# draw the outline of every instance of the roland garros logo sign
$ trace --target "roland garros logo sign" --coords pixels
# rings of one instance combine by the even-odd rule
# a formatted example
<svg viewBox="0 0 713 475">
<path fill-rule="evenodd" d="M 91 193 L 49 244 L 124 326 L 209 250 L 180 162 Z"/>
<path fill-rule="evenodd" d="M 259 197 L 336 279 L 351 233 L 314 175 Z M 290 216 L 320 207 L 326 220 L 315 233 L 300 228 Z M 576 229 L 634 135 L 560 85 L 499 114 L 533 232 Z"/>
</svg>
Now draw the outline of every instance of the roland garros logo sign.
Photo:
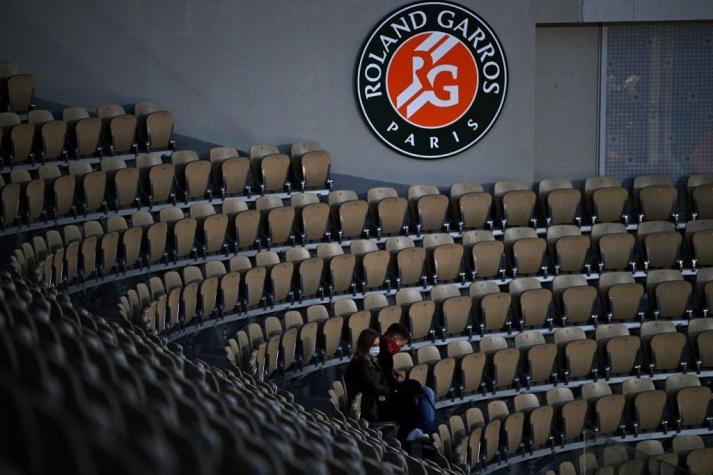
<svg viewBox="0 0 713 475">
<path fill-rule="evenodd" d="M 507 64 L 501 45 L 491 28 L 479 17 L 467 8 L 452 3 L 427 1 L 411 4 L 387 16 L 373 31 L 362 49 L 356 73 L 356 87 L 361 110 L 372 131 L 388 146 L 405 155 L 422 159 L 437 159 L 457 154 L 478 142 L 494 124 L 504 103 L 507 87 Z"/>
</svg>

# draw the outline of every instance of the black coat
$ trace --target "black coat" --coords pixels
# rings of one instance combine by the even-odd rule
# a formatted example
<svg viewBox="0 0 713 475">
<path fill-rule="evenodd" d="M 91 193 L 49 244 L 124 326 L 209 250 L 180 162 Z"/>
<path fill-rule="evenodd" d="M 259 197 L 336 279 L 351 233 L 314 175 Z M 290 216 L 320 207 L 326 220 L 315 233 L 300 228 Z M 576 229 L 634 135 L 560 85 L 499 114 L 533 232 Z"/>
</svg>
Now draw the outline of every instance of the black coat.
<svg viewBox="0 0 713 475">
<path fill-rule="evenodd" d="M 388 395 L 390 391 L 385 379 L 381 368 L 376 360 L 370 357 L 366 359 L 362 358 L 357 355 L 352 358 L 347 368 L 345 376 L 345 381 L 347 388 L 347 393 L 350 405 L 357 393 L 362 393 L 361 408 L 362 417 L 368 421 L 375 421 L 379 420 L 379 406 L 378 397 Z"/>
<path fill-rule="evenodd" d="M 380 351 L 377 358 L 388 385 L 393 389 L 398 386 L 398 382 L 394 376 L 393 371 L 394 364 L 393 357 L 389 350 L 388 344 L 385 340 L 385 338 L 380 338 Z"/>
</svg>

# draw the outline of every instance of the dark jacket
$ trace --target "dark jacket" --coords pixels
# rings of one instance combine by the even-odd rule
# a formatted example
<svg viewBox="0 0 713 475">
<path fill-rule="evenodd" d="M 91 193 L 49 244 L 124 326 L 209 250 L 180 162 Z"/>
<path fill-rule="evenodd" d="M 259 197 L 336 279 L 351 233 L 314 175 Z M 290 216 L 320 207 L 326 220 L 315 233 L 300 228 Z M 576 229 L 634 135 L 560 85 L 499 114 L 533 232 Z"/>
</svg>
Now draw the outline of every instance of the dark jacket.
<svg viewBox="0 0 713 475">
<path fill-rule="evenodd" d="M 388 395 L 390 391 L 378 362 L 372 358 L 365 359 L 358 356 L 354 356 L 348 365 L 345 376 L 345 381 L 347 388 L 347 393 L 350 405 L 357 393 L 362 393 L 361 408 L 361 416 L 368 421 L 375 421 L 379 420 L 378 397 Z"/>
</svg>

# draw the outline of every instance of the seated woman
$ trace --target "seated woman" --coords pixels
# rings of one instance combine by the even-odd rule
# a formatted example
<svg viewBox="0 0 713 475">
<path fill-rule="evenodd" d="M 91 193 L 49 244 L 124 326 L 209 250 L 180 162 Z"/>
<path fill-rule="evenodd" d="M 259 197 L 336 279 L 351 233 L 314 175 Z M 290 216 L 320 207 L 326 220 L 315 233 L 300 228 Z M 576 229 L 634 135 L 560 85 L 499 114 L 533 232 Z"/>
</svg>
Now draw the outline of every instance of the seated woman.
<svg viewBox="0 0 713 475">
<path fill-rule="evenodd" d="M 349 404 L 358 393 L 362 393 L 361 406 L 361 417 L 370 422 L 381 421 L 379 407 L 380 403 L 384 403 L 390 391 L 376 357 L 379 352 L 379 336 L 377 332 L 371 329 L 366 329 L 357 338 L 356 352 L 346 369 L 345 380 Z"/>
<path fill-rule="evenodd" d="M 364 329 L 357 340 L 356 353 L 348 365 L 345 376 L 345 381 L 350 404 L 358 393 L 362 393 L 361 406 L 362 418 L 370 422 L 385 421 L 392 421 L 399 424 L 399 436 L 401 440 L 412 441 L 423 438 L 428 438 L 419 427 L 420 417 L 420 411 L 414 395 L 402 395 L 390 387 L 378 361 L 380 350 L 380 341 L 379 334 L 371 329 Z"/>
</svg>

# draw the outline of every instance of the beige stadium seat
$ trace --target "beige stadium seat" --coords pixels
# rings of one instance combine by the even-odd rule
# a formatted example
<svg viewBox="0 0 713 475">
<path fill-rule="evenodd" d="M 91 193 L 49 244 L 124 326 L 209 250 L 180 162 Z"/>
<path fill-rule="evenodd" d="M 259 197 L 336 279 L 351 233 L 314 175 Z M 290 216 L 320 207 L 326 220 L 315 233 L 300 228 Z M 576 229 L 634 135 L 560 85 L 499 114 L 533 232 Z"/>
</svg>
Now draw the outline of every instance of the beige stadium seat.
<svg viewBox="0 0 713 475">
<path fill-rule="evenodd" d="M 297 215 L 298 228 L 300 231 L 300 242 L 304 244 L 308 242 L 324 240 L 330 236 L 329 229 L 329 218 L 330 210 L 328 204 L 320 202 L 319 197 L 312 193 L 294 193 L 290 200 L 290 205 L 295 211 Z"/>
<path fill-rule="evenodd" d="M 449 228 L 447 217 L 449 202 L 448 198 L 440 193 L 437 187 L 430 185 L 411 185 L 408 190 L 408 197 L 411 213 L 416 218 L 416 230 L 419 235 L 422 231 L 429 232 L 433 232 L 440 231 L 444 229 L 448 232 Z"/>
<path fill-rule="evenodd" d="M 555 306 L 560 316 L 560 320 L 564 323 L 585 324 L 592 320 L 598 319 L 597 308 L 597 290 L 594 286 L 589 286 L 585 277 L 581 275 L 559 275 L 554 278 L 552 285 L 553 297 Z"/>
<path fill-rule="evenodd" d="M 710 421 L 709 408 L 711 396 L 711 390 L 706 386 L 702 386 L 699 379 L 694 375 L 689 373 L 687 374 L 675 374 L 666 378 L 666 391 L 674 400 L 676 429 L 679 430 L 684 427 L 699 426 L 710 426 Z"/>
<path fill-rule="evenodd" d="M 556 357 L 557 359 L 557 346 L 552 343 L 547 343 L 542 333 L 534 331 L 526 331 L 517 334 L 515 337 L 515 347 L 523 353 L 523 361 L 525 364 L 525 369 L 524 374 L 527 388 L 532 384 L 555 382 L 557 378 Z"/>
<path fill-rule="evenodd" d="M 571 389 L 562 387 L 548 390 L 546 394 L 546 402 L 555 409 L 555 416 L 556 418 L 555 429 L 558 441 L 561 443 L 579 438 L 583 432 L 588 411 L 588 403 L 586 399 L 581 398 L 575 399 L 572 393 Z"/>
<path fill-rule="evenodd" d="M 511 180 L 509 181 L 500 181 L 495 183 L 494 192 L 497 212 L 503 228 L 512 227 L 527 226 L 531 224 L 537 224 L 537 219 L 533 216 L 537 197 L 528 184 L 520 181 Z"/>
<path fill-rule="evenodd" d="M 251 146 L 250 152 L 253 163 L 258 173 L 260 188 L 262 193 L 269 192 L 277 192 L 285 190 L 290 191 L 292 186 L 289 180 L 290 159 L 287 155 L 277 152 L 256 158 L 253 155 L 253 146 Z"/>
<path fill-rule="evenodd" d="M 16 113 L 25 113 L 31 110 L 34 91 L 34 76 L 30 74 L 22 73 L 10 76 L 7 80 L 7 93 L 9 110 Z"/>
<path fill-rule="evenodd" d="M 10 183 L 4 185 L 0 191 L 0 198 L 2 201 L 2 227 L 12 226 L 16 224 L 20 216 L 21 185 L 16 183 Z M 43 188 L 43 198 L 44 196 L 44 186 Z"/>
<path fill-rule="evenodd" d="M 355 192 L 350 190 L 338 190 L 329 192 L 328 201 L 333 223 L 337 224 L 337 234 L 340 241 L 344 238 L 359 238 L 364 234 L 368 239 L 369 233 L 366 223 L 368 212 L 368 204 L 364 201 L 359 199 Z"/>
<path fill-rule="evenodd" d="M 285 207 L 281 199 L 274 195 L 266 195 L 258 198 L 256 202 L 256 209 L 262 214 L 267 230 L 267 246 L 275 245 L 294 244 L 294 233 L 293 229 L 295 216 L 295 210 L 291 207 Z"/>
<path fill-rule="evenodd" d="M 547 225 L 567 224 L 571 224 L 575 223 L 581 227 L 581 214 L 580 210 L 581 192 L 573 187 L 571 180 L 565 179 L 548 179 L 540 181 L 538 188 L 538 194 L 542 209 L 546 211 L 546 219 Z"/>
<path fill-rule="evenodd" d="M 9 133 L 10 137 L 10 159 L 13 165 L 35 160 L 33 149 L 33 144 L 35 132 L 35 125 L 28 123 L 23 123 L 13 126 Z"/>
<path fill-rule="evenodd" d="M 673 218 L 678 220 L 678 214 L 673 211 L 678 197 L 677 189 L 674 187 L 670 178 L 666 176 L 650 175 L 645 176 L 639 176 L 634 179 L 633 187 L 638 206 L 639 217 L 639 221 L 666 220 Z"/>
<path fill-rule="evenodd" d="M 404 232 L 408 233 L 409 227 L 407 220 L 408 202 L 406 198 L 399 196 L 394 188 L 382 187 L 377 188 L 372 188 L 368 191 L 367 198 L 371 211 L 373 222 L 377 224 L 376 232 L 378 237 L 385 235 L 394 235 Z"/>
<path fill-rule="evenodd" d="M 619 222 L 623 219 L 627 224 L 628 218 L 626 212 L 628 197 L 628 191 L 622 187 L 618 179 L 610 177 L 599 176 L 585 179 L 585 196 L 593 224 L 600 222 Z"/>
<path fill-rule="evenodd" d="M 644 318 L 644 313 L 640 311 L 641 302 L 644 292 L 644 286 L 636 282 L 632 274 L 628 272 L 607 272 L 600 275 L 599 284 L 599 293 L 601 298 L 602 308 L 606 313 L 608 320 L 627 321 Z"/>
<path fill-rule="evenodd" d="M 600 354 L 603 360 L 604 373 L 608 380 L 609 375 L 639 373 L 641 364 L 640 359 L 641 340 L 636 336 L 629 334 L 629 329 L 623 324 L 618 323 L 614 324 L 602 324 L 597 327 L 595 337 L 600 350 Z"/>
<path fill-rule="evenodd" d="M 102 123 L 100 118 L 87 116 L 78 120 L 73 126 L 74 142 L 75 147 L 73 153 L 76 158 L 87 157 L 91 157 L 101 153 L 101 139 Z"/>
<path fill-rule="evenodd" d="M 211 151 L 211 162 L 215 165 L 219 166 L 219 171 L 216 175 L 220 177 L 219 183 L 222 183 L 223 194 L 228 196 L 237 195 L 248 194 L 251 189 L 248 180 L 250 173 L 250 159 L 238 156 L 237 151 L 234 151 L 235 155 L 231 155 L 227 157 L 223 157 L 213 149 Z M 222 147 L 217 150 L 225 149 L 228 147 Z"/>
<path fill-rule="evenodd" d="M 172 149 L 175 145 L 175 141 L 172 139 L 175 119 L 173 113 L 169 111 L 155 111 L 149 113 L 146 117 L 145 126 L 146 124 L 146 140 L 143 147 L 148 151 L 155 150 L 161 150 Z"/>
<path fill-rule="evenodd" d="M 109 138 L 110 136 L 109 149 L 111 155 L 133 153 L 137 151 L 136 134 L 137 119 L 134 115 L 125 114 L 111 118 L 109 124 Z"/>
<path fill-rule="evenodd" d="M 472 283 L 469 289 L 469 295 L 473 300 L 474 318 L 479 324 L 481 336 L 485 331 L 499 331 L 506 328 L 509 333 L 511 326 L 511 308 L 512 298 L 509 292 L 501 292 L 499 287 L 495 282 L 489 281 L 480 281 Z"/>
<path fill-rule="evenodd" d="M 389 268 L 390 260 L 390 255 L 388 251 L 384 250 L 380 250 L 374 241 L 366 240 L 356 240 L 351 243 L 350 253 L 357 257 L 357 269 L 360 269 L 362 291 L 369 289 L 380 288 L 386 284 L 390 286 Z"/>
<path fill-rule="evenodd" d="M 713 266 L 713 250 L 709 244 L 713 236 L 713 219 L 698 219 L 694 221 L 689 221 L 686 226 L 686 244 L 690 255 L 692 251 L 692 258 L 691 262 L 693 267 L 708 267 Z"/>
<path fill-rule="evenodd" d="M 40 156 L 43 161 L 49 161 L 65 159 L 67 151 L 65 147 L 67 136 L 67 124 L 62 120 L 52 120 L 38 126 L 42 145 Z"/>
<path fill-rule="evenodd" d="M 595 418 L 595 427 L 602 435 L 610 435 L 618 432 L 623 433 L 624 427 L 623 422 L 623 418 L 625 406 L 625 396 L 621 394 L 612 394 L 611 388 L 605 383 L 588 383 L 582 386 L 582 398 L 588 401 L 588 403 L 593 405 Z"/>
<path fill-rule="evenodd" d="M 455 213 L 459 230 L 484 228 L 489 223 L 492 229 L 491 211 L 493 199 L 491 194 L 486 192 L 480 184 L 463 182 L 454 184 L 450 188 L 451 205 Z"/>
<path fill-rule="evenodd" d="M 260 211 L 253 209 L 246 210 L 236 213 L 234 220 L 234 248 L 237 250 L 250 248 L 259 243 L 260 237 L 260 232 L 261 216 Z"/>
<path fill-rule="evenodd" d="M 330 173 L 331 165 L 331 157 L 330 153 L 324 150 L 310 150 L 299 156 L 293 156 L 293 162 L 294 168 L 301 190 L 310 189 L 329 188 L 331 185 Z"/>
<path fill-rule="evenodd" d="M 504 241 L 508 256 L 512 263 L 513 275 L 527 275 L 536 274 L 543 270 L 547 269 L 544 263 L 547 244 L 546 240 L 538 237 L 536 232 L 533 228 L 523 227 L 513 227 L 505 230 Z"/>
<path fill-rule="evenodd" d="M 537 278 L 527 277 L 512 280 L 509 285 L 509 292 L 512 297 L 513 303 L 513 308 L 520 321 L 521 327 L 536 327 L 551 326 L 553 321 L 552 310 L 552 290 L 543 288 Z"/>
<path fill-rule="evenodd" d="M 515 411 L 524 413 L 526 416 L 526 422 L 525 424 L 526 432 L 524 436 L 527 446 L 531 449 L 536 449 L 541 448 L 551 442 L 551 435 L 554 418 L 554 410 L 552 406 L 547 405 L 541 406 L 536 394 L 520 394 L 514 398 L 514 403 Z"/>
<path fill-rule="evenodd" d="M 554 343 L 558 348 L 559 358 L 561 363 L 563 379 L 567 382 L 571 378 L 577 379 L 590 377 L 598 374 L 596 357 L 597 345 L 593 339 L 588 339 L 584 331 L 579 327 L 572 326 L 572 327 L 557 328 L 554 333 Z"/>
<path fill-rule="evenodd" d="M 590 246 L 590 237 L 582 234 L 578 226 L 571 225 L 553 225 L 547 228 L 547 240 L 550 251 L 550 255 L 555 263 L 556 274 L 563 272 L 567 273 L 572 272 L 582 272 L 588 264 L 586 263 L 588 253 Z"/>
<path fill-rule="evenodd" d="M 626 226 L 621 223 L 597 223 L 592 227 L 591 236 L 594 250 L 598 253 L 600 273 L 604 270 L 624 270 L 634 265 L 632 257 L 636 240 L 632 234 L 627 233 Z"/>
<path fill-rule="evenodd" d="M 623 382 L 622 387 L 622 393 L 625 397 L 629 408 L 629 412 L 634 414 L 636 423 L 635 428 L 635 433 L 642 431 L 651 431 L 659 429 L 664 422 L 667 399 L 666 392 L 662 390 L 657 390 L 650 379 L 642 378 L 631 378 Z"/>
<path fill-rule="evenodd" d="M 637 231 L 637 238 L 639 245 L 642 249 L 645 256 L 644 267 L 647 271 L 650 268 L 672 268 L 677 263 L 682 240 L 681 234 L 676 231 L 673 223 L 665 221 L 647 221 L 639 224 Z"/>
<path fill-rule="evenodd" d="M 693 288 L 692 284 L 684 279 L 681 271 L 674 269 L 659 269 L 650 271 L 647 275 L 646 282 L 647 291 L 651 308 L 656 318 L 669 318 L 678 319 L 686 316 L 691 317 L 693 312 L 689 307 L 689 300 L 692 294 Z"/>
<path fill-rule="evenodd" d="M 520 365 L 520 351 L 516 348 L 509 348 L 505 339 L 500 336 L 487 335 L 480 340 L 480 351 L 486 354 L 488 359 L 488 366 L 493 370 L 488 372 L 491 376 L 490 384 L 493 388 L 498 389 L 507 388 L 514 385 L 519 385 L 519 380 L 518 369 Z"/>
<path fill-rule="evenodd" d="M 713 218 L 713 211 L 708 203 L 713 202 L 713 174 L 698 174 L 689 176 L 687 183 L 687 188 L 689 196 L 689 203 L 693 204 L 691 205 L 692 219 L 709 219 Z"/>
<path fill-rule="evenodd" d="M 463 245 L 466 250 L 466 254 L 472 257 L 472 264 L 471 277 L 474 281 L 477 278 L 491 278 L 499 275 L 504 278 L 505 272 L 504 260 L 505 246 L 504 242 L 500 240 L 496 240 L 491 231 L 481 230 L 467 231 L 463 234 Z"/>
</svg>

